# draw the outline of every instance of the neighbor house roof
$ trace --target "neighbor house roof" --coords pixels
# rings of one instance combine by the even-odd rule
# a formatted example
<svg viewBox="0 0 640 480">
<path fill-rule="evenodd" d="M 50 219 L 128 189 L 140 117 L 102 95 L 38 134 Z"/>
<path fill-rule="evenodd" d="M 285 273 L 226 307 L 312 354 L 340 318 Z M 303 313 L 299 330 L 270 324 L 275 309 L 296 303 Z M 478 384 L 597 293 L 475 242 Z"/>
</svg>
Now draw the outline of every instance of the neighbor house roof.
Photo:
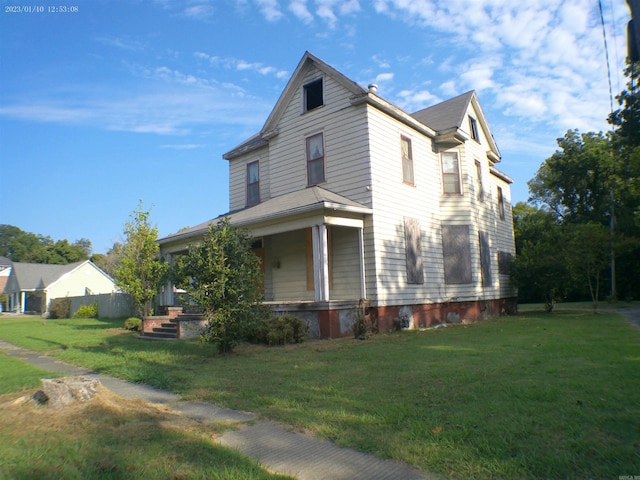
<svg viewBox="0 0 640 480">
<path fill-rule="evenodd" d="M 81 261 L 65 265 L 43 264 L 21 263 L 17 262 L 13 263 L 13 269 L 12 276 L 15 276 L 19 287 L 19 291 L 30 290 L 40 290 L 45 288 L 57 280 L 63 275 L 75 269 L 87 261 Z"/>
<path fill-rule="evenodd" d="M 228 216 L 232 225 L 241 227 L 251 225 L 252 223 L 265 221 L 327 209 L 346 213 L 365 214 L 371 214 L 372 210 L 366 206 L 320 187 L 316 186 L 272 198 L 252 207 L 220 216 L 196 226 L 157 240 L 161 244 L 169 243 L 178 240 L 184 240 L 202 235 L 212 223 L 218 222 L 221 218 Z"/>
</svg>

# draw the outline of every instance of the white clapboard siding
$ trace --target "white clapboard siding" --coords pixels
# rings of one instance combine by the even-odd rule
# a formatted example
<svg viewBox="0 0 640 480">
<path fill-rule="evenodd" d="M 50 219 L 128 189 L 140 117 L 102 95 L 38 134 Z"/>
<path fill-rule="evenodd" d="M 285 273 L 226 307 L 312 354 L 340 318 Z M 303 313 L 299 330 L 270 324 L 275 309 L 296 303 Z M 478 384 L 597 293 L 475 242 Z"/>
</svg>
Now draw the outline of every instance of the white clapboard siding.
<svg viewBox="0 0 640 480">
<path fill-rule="evenodd" d="M 331 279 L 330 300 L 351 300 L 360 298 L 360 271 L 359 234 L 358 229 L 338 227 L 331 227 L 331 244 L 330 253 L 332 258 L 331 267 Z"/>
<path fill-rule="evenodd" d="M 281 301 L 314 301 L 314 290 L 307 290 L 307 268 L 306 233 L 303 229 L 282 234 L 274 235 L 271 239 L 271 255 L 269 259 L 265 259 L 271 269 L 271 291 L 274 299 Z"/>
<path fill-rule="evenodd" d="M 309 112 L 301 113 L 301 88 L 297 89 L 285 111 L 277 127 L 279 134 L 270 140 L 269 153 L 271 158 L 270 167 L 270 191 L 272 197 L 302 189 L 307 187 L 306 159 L 306 137 L 322 132 L 324 141 L 325 167 L 325 183 L 320 185 L 329 190 L 366 205 L 369 197 L 367 186 L 371 183 L 368 165 L 368 146 L 366 140 L 366 125 L 363 113 L 365 107 L 351 107 L 349 100 L 349 93 L 331 78 L 324 76 L 325 105 Z M 315 71 L 307 76 L 306 82 L 318 77 L 319 72 Z"/>
<path fill-rule="evenodd" d="M 269 167 L 268 146 L 252 151 L 247 154 L 233 159 L 229 161 L 230 190 L 229 194 L 230 210 L 234 211 L 242 209 L 246 207 L 247 165 L 252 162 L 259 161 L 260 198 L 263 201 L 269 198 Z"/>
</svg>

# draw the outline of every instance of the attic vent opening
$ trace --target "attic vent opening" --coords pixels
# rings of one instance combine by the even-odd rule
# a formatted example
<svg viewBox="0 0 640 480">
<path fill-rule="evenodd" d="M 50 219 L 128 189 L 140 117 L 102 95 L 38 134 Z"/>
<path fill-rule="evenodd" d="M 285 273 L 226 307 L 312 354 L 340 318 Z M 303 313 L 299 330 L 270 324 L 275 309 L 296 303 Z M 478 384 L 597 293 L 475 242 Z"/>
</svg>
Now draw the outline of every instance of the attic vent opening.
<svg viewBox="0 0 640 480">
<path fill-rule="evenodd" d="M 304 112 L 309 111 L 323 105 L 323 82 L 322 77 L 316 80 L 307 84 L 303 86 L 304 92 Z"/>
</svg>

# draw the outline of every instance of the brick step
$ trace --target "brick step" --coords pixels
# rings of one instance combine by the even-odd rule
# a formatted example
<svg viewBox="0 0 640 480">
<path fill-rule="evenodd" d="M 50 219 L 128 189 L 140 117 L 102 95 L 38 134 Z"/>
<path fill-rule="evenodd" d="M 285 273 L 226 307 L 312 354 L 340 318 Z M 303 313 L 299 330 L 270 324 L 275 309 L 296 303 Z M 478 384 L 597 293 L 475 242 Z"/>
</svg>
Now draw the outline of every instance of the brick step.
<svg viewBox="0 0 640 480">
<path fill-rule="evenodd" d="M 154 327 L 152 333 L 166 334 L 170 334 L 177 335 L 177 329 L 174 327 Z"/>
</svg>

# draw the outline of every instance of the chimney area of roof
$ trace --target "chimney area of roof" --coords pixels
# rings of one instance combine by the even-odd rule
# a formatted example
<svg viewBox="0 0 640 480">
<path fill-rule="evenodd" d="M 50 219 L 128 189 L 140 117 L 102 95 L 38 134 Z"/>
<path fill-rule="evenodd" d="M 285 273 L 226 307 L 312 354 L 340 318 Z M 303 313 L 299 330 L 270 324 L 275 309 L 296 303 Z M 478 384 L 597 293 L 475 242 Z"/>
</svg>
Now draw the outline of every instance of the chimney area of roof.
<svg viewBox="0 0 640 480">
<path fill-rule="evenodd" d="M 373 83 L 368 85 L 368 91 L 371 93 L 376 94 L 378 89 L 378 85 Z"/>
</svg>

